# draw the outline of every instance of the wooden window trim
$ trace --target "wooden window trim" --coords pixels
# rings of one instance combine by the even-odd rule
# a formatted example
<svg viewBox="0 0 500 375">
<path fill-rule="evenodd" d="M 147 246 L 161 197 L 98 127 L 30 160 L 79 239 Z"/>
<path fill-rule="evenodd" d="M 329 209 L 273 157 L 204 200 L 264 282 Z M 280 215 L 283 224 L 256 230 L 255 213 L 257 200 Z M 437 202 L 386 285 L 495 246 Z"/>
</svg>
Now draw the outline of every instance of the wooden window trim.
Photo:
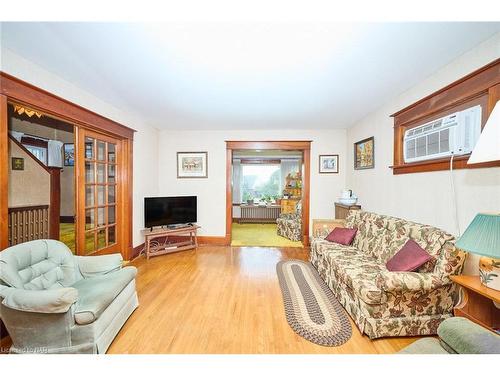
<svg viewBox="0 0 500 375">
<path fill-rule="evenodd" d="M 403 144 L 404 132 L 408 129 L 432 120 L 471 106 L 480 102 L 483 108 L 482 123 L 483 127 L 497 100 L 500 100 L 500 59 L 496 59 L 490 63 L 443 88 L 427 96 L 390 116 L 394 118 L 394 149 L 393 174 L 402 174 L 446 170 L 450 167 L 450 157 L 410 163 L 405 163 L 403 157 Z M 470 154 L 454 157 L 453 164 L 454 169 L 495 167 L 500 166 L 500 161 L 489 162 L 471 165 L 467 165 Z"/>
</svg>

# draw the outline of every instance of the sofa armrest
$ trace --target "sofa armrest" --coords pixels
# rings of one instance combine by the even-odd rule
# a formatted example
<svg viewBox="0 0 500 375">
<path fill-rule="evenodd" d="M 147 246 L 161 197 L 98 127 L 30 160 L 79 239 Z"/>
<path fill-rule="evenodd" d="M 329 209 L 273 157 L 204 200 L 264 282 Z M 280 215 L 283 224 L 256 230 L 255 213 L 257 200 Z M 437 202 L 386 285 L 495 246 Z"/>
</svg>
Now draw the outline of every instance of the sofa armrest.
<svg viewBox="0 0 500 375">
<path fill-rule="evenodd" d="M 88 278 L 105 274 L 116 271 L 122 268 L 123 259 L 121 254 L 117 253 L 116 254 L 112 254 L 96 256 L 77 256 L 75 257 L 81 273 L 84 278 Z"/>
<path fill-rule="evenodd" d="M 12 309 L 25 312 L 46 313 L 66 313 L 78 299 L 78 291 L 74 288 L 63 288 L 44 290 L 26 290 L 9 287 L 0 289 L 0 298 L 2 298 L 2 304 Z"/>
<path fill-rule="evenodd" d="M 396 272 L 384 271 L 377 275 L 376 284 L 383 290 L 388 292 L 407 291 L 429 291 L 449 284 L 452 282 L 447 278 L 443 279 L 443 276 L 433 273 L 402 272 Z"/>
</svg>

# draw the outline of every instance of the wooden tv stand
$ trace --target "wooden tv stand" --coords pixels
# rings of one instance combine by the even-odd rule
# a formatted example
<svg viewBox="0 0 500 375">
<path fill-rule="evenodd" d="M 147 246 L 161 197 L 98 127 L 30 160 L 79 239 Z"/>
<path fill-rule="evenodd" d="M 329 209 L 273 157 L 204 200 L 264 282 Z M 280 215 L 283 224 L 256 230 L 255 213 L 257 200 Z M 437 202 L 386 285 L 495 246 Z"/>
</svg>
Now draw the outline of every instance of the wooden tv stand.
<svg viewBox="0 0 500 375">
<path fill-rule="evenodd" d="M 163 228 L 145 229 L 142 232 L 145 238 L 145 252 L 147 259 L 154 256 L 186 250 L 195 249 L 198 247 L 197 236 L 197 230 L 201 227 L 196 225 L 187 225 L 181 227 L 173 228 L 161 227 Z"/>
</svg>

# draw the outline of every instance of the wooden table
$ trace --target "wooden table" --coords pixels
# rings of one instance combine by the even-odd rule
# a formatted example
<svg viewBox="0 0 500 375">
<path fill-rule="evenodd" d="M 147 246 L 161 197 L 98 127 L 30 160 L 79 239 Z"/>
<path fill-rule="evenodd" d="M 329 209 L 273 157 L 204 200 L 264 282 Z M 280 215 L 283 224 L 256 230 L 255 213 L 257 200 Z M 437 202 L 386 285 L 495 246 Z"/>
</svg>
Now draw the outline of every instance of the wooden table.
<svg viewBox="0 0 500 375">
<path fill-rule="evenodd" d="M 500 328 L 500 309 L 495 306 L 494 301 L 500 308 L 500 292 L 485 286 L 480 282 L 479 276 L 459 275 L 461 276 L 450 276 L 451 280 L 461 286 L 463 291 L 463 298 L 460 304 L 454 308 L 454 315 L 464 317 L 480 325 L 497 333 Z"/>
<path fill-rule="evenodd" d="M 142 232 L 145 238 L 145 253 L 148 260 L 152 256 L 155 256 L 180 251 L 194 249 L 198 248 L 197 237 L 197 230 L 201 227 L 196 225 L 189 225 L 176 228 L 156 228 L 152 230 L 148 229 L 143 230 Z"/>
</svg>

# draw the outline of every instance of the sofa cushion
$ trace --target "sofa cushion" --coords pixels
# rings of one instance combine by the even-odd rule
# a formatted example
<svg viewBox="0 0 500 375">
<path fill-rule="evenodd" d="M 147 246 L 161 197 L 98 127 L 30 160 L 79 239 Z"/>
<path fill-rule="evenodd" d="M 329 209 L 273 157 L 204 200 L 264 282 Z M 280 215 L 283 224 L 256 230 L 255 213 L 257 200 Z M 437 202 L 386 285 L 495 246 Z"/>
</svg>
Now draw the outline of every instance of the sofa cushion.
<svg viewBox="0 0 500 375">
<path fill-rule="evenodd" d="M 346 226 L 350 228 L 357 228 L 358 231 L 352 245 L 366 253 L 371 255 L 384 264 L 405 244 L 408 239 L 412 239 L 429 254 L 434 258 L 417 270 L 424 273 L 431 272 L 435 269 L 436 260 L 440 255 L 444 245 L 448 241 L 453 241 L 453 236 L 437 228 L 427 225 L 416 223 L 399 218 L 387 216 L 359 210 L 351 210 L 346 219 Z"/>
<path fill-rule="evenodd" d="M 401 249 L 387 262 L 386 266 L 389 271 L 413 271 L 415 270 L 427 262 L 433 259 L 432 257 L 413 240 L 409 239 Z"/>
<path fill-rule="evenodd" d="M 351 254 L 353 255 L 359 252 L 355 247 L 351 246 L 344 245 L 328 241 L 322 238 L 314 238 L 311 244 L 311 247 L 314 247 L 314 251 L 317 256 L 322 257 L 326 255 L 331 252 L 340 252 L 340 251 L 344 254 Z"/>
<path fill-rule="evenodd" d="M 344 228 L 336 227 L 338 228 L 334 228 L 332 232 L 325 238 L 328 241 L 333 242 L 344 245 L 350 245 L 352 242 L 356 234 L 357 230 L 358 229 L 352 228 Z"/>
<path fill-rule="evenodd" d="M 75 308 L 75 320 L 77 324 L 82 325 L 89 324 L 97 320 L 102 313 L 131 281 L 135 278 L 137 271 L 135 267 L 125 267 L 120 270 L 103 275 L 81 280 L 72 286 L 78 290 L 79 298 Z"/>
<path fill-rule="evenodd" d="M 348 291 L 354 293 L 367 304 L 381 304 L 386 300 L 385 293 L 377 284 L 378 275 L 385 270 L 385 266 L 369 255 L 349 248 L 345 249 L 340 248 L 335 251 L 325 252 L 324 257 L 330 268 L 333 278 L 343 285 Z"/>
</svg>

